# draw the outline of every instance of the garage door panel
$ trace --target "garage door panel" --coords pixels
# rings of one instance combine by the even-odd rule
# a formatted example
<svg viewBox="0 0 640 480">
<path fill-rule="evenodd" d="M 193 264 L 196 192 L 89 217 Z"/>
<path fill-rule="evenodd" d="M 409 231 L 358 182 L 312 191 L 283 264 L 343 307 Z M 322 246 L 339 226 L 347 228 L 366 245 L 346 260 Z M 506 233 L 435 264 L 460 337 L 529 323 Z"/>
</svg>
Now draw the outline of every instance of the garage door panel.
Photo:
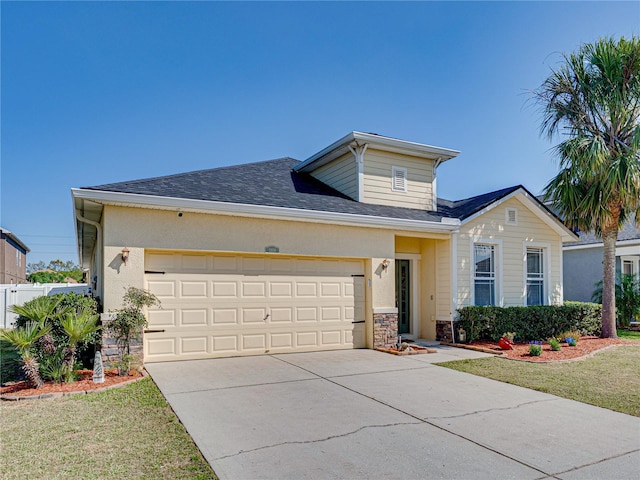
<svg viewBox="0 0 640 480">
<path fill-rule="evenodd" d="M 321 282 L 320 288 L 321 296 L 324 297 L 341 297 L 341 284 L 332 282 Z"/>
<path fill-rule="evenodd" d="M 317 322 L 318 318 L 318 309 L 315 307 L 297 307 L 296 310 L 296 322 Z"/>
<path fill-rule="evenodd" d="M 147 285 L 147 289 L 156 296 L 161 299 L 174 298 L 176 297 L 176 293 L 175 282 L 171 281 L 159 281 L 148 281 Z"/>
<path fill-rule="evenodd" d="M 266 258 L 243 257 L 245 258 L 241 258 L 242 270 L 246 273 L 252 274 L 257 274 L 264 273 L 266 270 L 265 266 Z"/>
<path fill-rule="evenodd" d="M 237 282 L 233 281 L 212 281 L 212 296 L 215 298 L 237 298 L 238 293 Z"/>
<path fill-rule="evenodd" d="M 259 323 L 260 324 L 265 324 L 266 322 L 265 318 L 267 313 L 265 308 L 241 308 L 241 313 L 242 323 L 253 324 Z"/>
<path fill-rule="evenodd" d="M 293 333 L 274 333 L 270 334 L 270 345 L 272 349 L 284 348 L 288 349 L 293 348 Z"/>
<path fill-rule="evenodd" d="M 180 324 L 183 326 L 205 326 L 208 324 L 207 315 L 207 309 L 181 309 L 181 319 Z"/>
<path fill-rule="evenodd" d="M 172 356 L 176 354 L 175 343 L 175 338 L 146 338 L 147 348 L 147 353 L 151 356 L 161 356 L 170 355 Z"/>
<path fill-rule="evenodd" d="M 317 288 L 317 284 L 314 282 L 296 282 L 296 295 L 299 297 L 316 297 L 318 289 Z"/>
<path fill-rule="evenodd" d="M 294 317 L 293 308 L 271 308 L 270 313 L 269 321 L 272 323 L 291 323 L 294 321 Z"/>
<path fill-rule="evenodd" d="M 163 361 L 184 358 L 198 358 L 360 347 L 364 347 L 364 326 L 352 322 L 364 320 L 364 292 L 363 261 L 326 260 L 279 257 L 246 257 L 227 255 L 174 254 L 172 260 L 162 255 L 153 259 L 157 265 L 172 265 L 161 278 L 153 274 L 147 274 L 147 285 L 150 290 L 161 294 L 162 307 L 148 311 L 150 324 L 165 332 L 145 334 L 145 361 Z"/>
<path fill-rule="evenodd" d="M 213 325 L 224 324 L 228 325 L 230 324 L 234 325 L 238 324 L 238 310 L 235 308 L 223 309 L 219 309 L 215 308 L 212 310 L 213 314 Z"/>
<path fill-rule="evenodd" d="M 145 257 L 145 266 L 147 270 L 155 270 L 159 271 L 168 270 L 175 271 L 176 267 L 177 267 L 176 262 L 179 261 L 179 257 L 173 254 L 161 253 L 147 253 Z"/>
<path fill-rule="evenodd" d="M 242 336 L 242 342 L 243 350 L 258 350 L 263 354 L 266 347 L 267 334 L 254 334 L 252 335 L 246 334 Z"/>
<path fill-rule="evenodd" d="M 212 266 L 212 272 L 223 273 L 227 272 L 230 273 L 236 273 L 239 269 L 239 257 L 232 257 L 221 256 L 217 257 L 213 257 Z"/>
<path fill-rule="evenodd" d="M 207 281 L 186 281 L 184 280 L 180 282 L 180 293 L 181 297 L 198 298 L 204 299 L 208 298 L 207 285 Z"/>
<path fill-rule="evenodd" d="M 242 297 L 255 297 L 266 298 L 266 286 L 264 282 L 248 282 L 246 281 L 242 283 Z"/>
<path fill-rule="evenodd" d="M 320 336 L 321 340 L 321 346 L 334 346 L 342 344 L 343 340 L 342 339 L 342 331 L 338 330 L 332 331 L 322 331 Z"/>
<path fill-rule="evenodd" d="M 318 337 L 317 332 L 313 331 L 311 332 L 297 332 L 296 341 L 296 345 L 299 347 L 303 347 L 318 346 Z"/>
<path fill-rule="evenodd" d="M 220 336 L 212 336 L 212 348 L 213 352 L 238 352 L 238 335 L 228 335 L 224 336 L 222 335 Z"/>
<path fill-rule="evenodd" d="M 203 272 L 208 270 L 208 257 L 205 255 L 198 255 L 186 254 L 181 256 L 181 266 L 182 270 L 197 272 Z"/>
<path fill-rule="evenodd" d="M 336 306 L 330 306 L 328 307 L 321 307 L 320 312 L 321 310 L 321 314 L 320 321 L 323 322 L 333 322 L 341 320 L 341 308 Z"/>
<path fill-rule="evenodd" d="M 293 288 L 292 282 L 272 281 L 269 284 L 269 297 L 292 298 Z"/>
<path fill-rule="evenodd" d="M 187 354 L 204 354 L 208 353 L 207 346 L 207 336 L 187 337 L 180 337 L 180 353 Z"/>
<path fill-rule="evenodd" d="M 176 326 L 176 312 L 173 310 L 162 309 L 164 310 L 155 310 L 149 311 L 147 315 L 148 325 L 151 328 L 157 327 L 172 326 Z"/>
</svg>

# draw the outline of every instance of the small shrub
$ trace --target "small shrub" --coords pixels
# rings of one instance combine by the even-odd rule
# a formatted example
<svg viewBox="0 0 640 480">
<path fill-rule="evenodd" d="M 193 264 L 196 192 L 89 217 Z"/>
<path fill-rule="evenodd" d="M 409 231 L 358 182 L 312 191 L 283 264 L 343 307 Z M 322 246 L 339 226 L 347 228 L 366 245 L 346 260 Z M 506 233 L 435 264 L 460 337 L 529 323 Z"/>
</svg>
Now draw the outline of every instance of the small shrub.
<svg viewBox="0 0 640 480">
<path fill-rule="evenodd" d="M 561 343 L 555 338 L 551 337 L 548 341 L 549 344 L 552 351 L 560 351 L 561 349 Z"/>
<path fill-rule="evenodd" d="M 542 342 L 540 341 L 530 341 L 529 344 L 529 354 L 532 356 L 540 356 L 542 352 Z"/>
<path fill-rule="evenodd" d="M 566 338 L 572 338 L 576 341 L 580 340 L 582 336 L 580 331 L 578 330 L 572 330 L 568 331 L 565 331 L 555 337 L 559 342 L 566 342 Z"/>
<path fill-rule="evenodd" d="M 151 307 L 156 305 L 160 306 L 160 300 L 150 292 L 145 290 L 133 287 L 128 287 L 123 297 L 123 308 L 115 311 L 115 318 L 109 322 L 106 326 L 108 332 L 116 341 L 118 348 L 119 360 L 118 365 L 119 373 L 123 375 L 123 370 L 119 367 L 130 365 L 131 360 L 126 360 L 126 357 L 130 357 L 130 344 L 132 340 L 139 339 L 141 335 L 143 327 L 147 326 L 147 321 L 143 313 L 143 307 Z"/>
<path fill-rule="evenodd" d="M 577 346 L 577 342 L 575 338 L 571 337 L 568 337 L 564 339 L 568 346 L 573 347 Z"/>
</svg>

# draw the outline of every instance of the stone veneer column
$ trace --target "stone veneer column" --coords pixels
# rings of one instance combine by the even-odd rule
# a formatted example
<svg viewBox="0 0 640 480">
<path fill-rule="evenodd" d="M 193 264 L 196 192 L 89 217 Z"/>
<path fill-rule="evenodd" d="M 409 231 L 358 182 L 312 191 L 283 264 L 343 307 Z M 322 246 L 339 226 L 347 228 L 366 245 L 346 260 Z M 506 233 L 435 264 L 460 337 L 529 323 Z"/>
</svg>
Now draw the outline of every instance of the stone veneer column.
<svg viewBox="0 0 640 480">
<path fill-rule="evenodd" d="M 389 348 L 397 345 L 398 338 L 398 313 L 373 313 L 374 327 L 374 348 Z"/>
<path fill-rule="evenodd" d="M 103 313 L 101 316 L 103 326 L 102 335 L 102 341 L 101 354 L 104 363 L 112 367 L 116 365 L 119 361 L 119 355 L 116 340 L 110 336 L 109 332 L 104 327 L 110 320 L 114 318 L 114 314 L 110 313 Z M 143 365 L 143 346 L 141 341 L 133 339 L 130 342 L 130 353 L 133 357 L 132 365 L 135 367 Z"/>
</svg>

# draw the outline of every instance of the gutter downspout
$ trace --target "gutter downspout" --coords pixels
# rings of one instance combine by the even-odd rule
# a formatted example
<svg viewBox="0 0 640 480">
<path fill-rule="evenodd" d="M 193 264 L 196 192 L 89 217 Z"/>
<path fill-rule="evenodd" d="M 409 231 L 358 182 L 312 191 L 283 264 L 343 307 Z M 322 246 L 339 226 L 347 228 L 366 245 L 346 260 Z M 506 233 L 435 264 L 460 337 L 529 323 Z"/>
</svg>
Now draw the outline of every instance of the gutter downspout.
<svg viewBox="0 0 640 480">
<path fill-rule="evenodd" d="M 103 268 L 102 267 L 102 242 L 103 238 L 101 225 L 99 223 L 86 218 L 79 214 L 77 209 L 74 209 L 75 216 L 76 220 L 87 224 L 95 227 L 97 231 L 96 248 L 98 249 L 96 257 L 96 276 L 99 282 L 100 289 L 97 284 L 96 287 L 98 293 L 103 302 L 104 300 L 102 289 L 103 287 L 102 272 Z M 82 254 L 82 248 L 79 253 Z M 81 257 L 81 265 L 83 259 Z"/>
</svg>

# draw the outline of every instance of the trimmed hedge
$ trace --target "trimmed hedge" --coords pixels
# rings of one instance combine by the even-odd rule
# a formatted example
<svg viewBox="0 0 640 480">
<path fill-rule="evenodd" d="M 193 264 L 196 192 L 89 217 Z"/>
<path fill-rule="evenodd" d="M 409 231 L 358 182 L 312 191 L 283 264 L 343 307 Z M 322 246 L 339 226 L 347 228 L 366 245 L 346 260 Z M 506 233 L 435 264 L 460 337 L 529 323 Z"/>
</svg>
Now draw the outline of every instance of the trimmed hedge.
<svg viewBox="0 0 640 480">
<path fill-rule="evenodd" d="M 567 331 L 578 330 L 584 335 L 591 335 L 600 336 L 601 332 L 602 305 L 593 303 L 573 302 L 566 302 L 561 306 L 497 307 L 470 306 L 459 309 L 459 325 L 466 331 L 468 341 L 481 340 L 497 341 L 506 332 L 515 332 L 517 341 L 544 340 Z"/>
</svg>

